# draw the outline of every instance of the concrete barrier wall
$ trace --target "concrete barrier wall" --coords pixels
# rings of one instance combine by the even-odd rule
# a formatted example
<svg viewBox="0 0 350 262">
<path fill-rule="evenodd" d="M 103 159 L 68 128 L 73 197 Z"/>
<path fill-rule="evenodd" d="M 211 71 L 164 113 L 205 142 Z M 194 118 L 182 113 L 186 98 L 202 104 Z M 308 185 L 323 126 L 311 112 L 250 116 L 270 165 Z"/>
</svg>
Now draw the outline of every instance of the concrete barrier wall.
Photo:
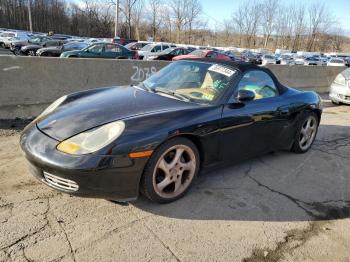
<svg viewBox="0 0 350 262">
<path fill-rule="evenodd" d="M 346 69 L 346 67 L 309 66 L 299 66 L 277 65 L 268 65 L 267 67 L 275 74 L 281 83 L 288 86 L 295 87 L 300 89 L 309 90 L 313 90 L 320 93 L 328 92 L 329 88 L 331 84 L 339 73 Z"/>
<path fill-rule="evenodd" d="M 30 57 L 0 56 L 0 119 L 25 118 L 35 117 L 49 104 L 56 99 L 65 94 L 87 89 L 106 86 L 125 85 L 139 82 L 168 64 L 168 62 L 158 61 L 145 61 L 94 59 L 65 59 Z M 305 89 L 311 89 L 321 92 L 326 91 L 331 83 L 339 72 L 345 68 L 328 67 L 278 66 L 268 66 L 284 84 L 295 87 Z"/>
</svg>

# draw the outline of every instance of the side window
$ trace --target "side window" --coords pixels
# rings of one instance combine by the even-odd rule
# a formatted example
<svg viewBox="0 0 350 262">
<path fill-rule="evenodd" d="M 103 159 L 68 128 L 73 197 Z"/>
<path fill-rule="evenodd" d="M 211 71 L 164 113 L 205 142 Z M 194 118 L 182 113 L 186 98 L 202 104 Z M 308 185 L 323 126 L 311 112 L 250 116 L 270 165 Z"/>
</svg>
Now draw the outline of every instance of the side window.
<svg viewBox="0 0 350 262">
<path fill-rule="evenodd" d="M 177 56 L 182 54 L 182 49 L 176 49 L 170 53 L 174 54 L 173 55 Z"/>
<path fill-rule="evenodd" d="M 97 45 L 90 46 L 87 50 L 92 53 L 101 53 L 103 49 L 103 45 L 101 44 L 95 44 Z"/>
<path fill-rule="evenodd" d="M 122 52 L 121 48 L 119 46 L 111 44 L 107 44 L 106 46 L 105 44 L 105 52 L 108 53 L 118 53 Z"/>
<path fill-rule="evenodd" d="M 157 45 L 153 48 L 152 52 L 161 52 L 162 48 L 161 45 Z"/>
<path fill-rule="evenodd" d="M 217 53 L 215 52 L 209 52 L 207 55 L 207 57 L 211 58 L 215 58 L 217 55 Z"/>
<path fill-rule="evenodd" d="M 273 97 L 278 95 L 278 91 L 271 77 L 266 73 L 262 71 L 254 70 L 247 72 L 240 81 L 238 86 L 238 90 L 249 90 L 254 92 L 255 94 L 255 99 L 261 99 L 266 98 Z"/>
</svg>

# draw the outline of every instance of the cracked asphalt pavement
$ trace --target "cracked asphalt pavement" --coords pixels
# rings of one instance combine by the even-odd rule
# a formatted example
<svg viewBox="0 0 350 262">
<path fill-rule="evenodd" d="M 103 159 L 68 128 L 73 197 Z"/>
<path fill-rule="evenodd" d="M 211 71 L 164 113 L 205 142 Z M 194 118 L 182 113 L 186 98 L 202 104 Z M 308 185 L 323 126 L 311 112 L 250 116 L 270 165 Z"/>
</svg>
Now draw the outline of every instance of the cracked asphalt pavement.
<svg viewBox="0 0 350 262">
<path fill-rule="evenodd" d="M 29 174 L 26 162 L 20 151 L 18 143 L 21 123 L 0 127 L 0 193 L 0 261 L 294 261 L 350 261 L 350 106 L 340 106 L 332 107 L 327 103 L 315 145 L 307 154 L 299 155 L 286 152 L 277 152 L 247 161 L 241 164 L 219 169 L 199 176 L 191 190 L 182 200 L 166 205 L 153 204 L 143 197 L 127 205 L 120 205 L 106 200 L 79 198 L 60 193 L 38 182 Z"/>
</svg>

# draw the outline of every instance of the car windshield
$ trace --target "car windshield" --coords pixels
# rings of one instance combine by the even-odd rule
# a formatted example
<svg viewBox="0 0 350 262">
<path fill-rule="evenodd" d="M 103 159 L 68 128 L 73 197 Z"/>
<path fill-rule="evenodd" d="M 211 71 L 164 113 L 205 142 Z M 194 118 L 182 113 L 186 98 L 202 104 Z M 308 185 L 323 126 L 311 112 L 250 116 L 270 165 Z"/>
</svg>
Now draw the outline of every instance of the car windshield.
<svg viewBox="0 0 350 262">
<path fill-rule="evenodd" d="M 236 70 L 224 65 L 201 62 L 185 61 L 178 61 L 167 66 L 153 75 L 142 83 L 141 85 L 149 91 L 157 93 L 161 93 L 172 96 L 178 99 L 207 104 L 213 103 L 223 95 L 227 88 L 229 88 L 232 77 L 236 74 Z"/>
<path fill-rule="evenodd" d="M 265 59 L 275 59 L 275 57 L 270 55 L 265 55 L 265 57 L 264 55 Z"/>
<path fill-rule="evenodd" d="M 340 63 L 338 64 L 343 63 L 343 60 L 339 59 L 338 59 L 333 59 L 329 62 L 334 63 Z"/>
<path fill-rule="evenodd" d="M 144 46 L 141 50 L 142 51 L 151 51 L 151 49 L 155 46 L 153 45 L 148 45 Z"/>
<path fill-rule="evenodd" d="M 196 50 L 188 54 L 190 55 L 202 57 L 205 57 L 206 53 L 202 51 L 198 50 Z"/>
<path fill-rule="evenodd" d="M 30 43 L 40 43 L 42 38 L 36 37 L 34 37 L 30 39 L 27 41 Z"/>
<path fill-rule="evenodd" d="M 171 47 L 169 48 L 168 48 L 162 51 L 163 54 L 167 54 L 176 49 L 177 48 Z"/>
<path fill-rule="evenodd" d="M 81 49 L 83 49 L 87 47 L 88 45 L 87 43 L 79 42 L 75 42 L 71 43 L 68 43 L 64 45 L 64 48 Z"/>
</svg>

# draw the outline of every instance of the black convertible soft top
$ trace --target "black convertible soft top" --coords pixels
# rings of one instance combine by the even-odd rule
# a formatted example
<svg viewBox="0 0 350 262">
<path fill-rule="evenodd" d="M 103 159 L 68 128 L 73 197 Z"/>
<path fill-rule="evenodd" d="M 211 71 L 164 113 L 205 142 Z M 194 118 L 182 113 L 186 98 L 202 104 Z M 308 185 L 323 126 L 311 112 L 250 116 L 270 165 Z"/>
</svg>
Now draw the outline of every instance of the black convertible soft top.
<svg viewBox="0 0 350 262">
<path fill-rule="evenodd" d="M 226 65 L 234 68 L 237 69 L 243 74 L 247 71 L 252 70 L 258 70 L 263 71 L 270 75 L 270 76 L 274 81 L 276 85 L 279 90 L 280 94 L 284 93 L 287 89 L 287 87 L 281 84 L 276 77 L 271 71 L 271 70 L 265 67 L 258 66 L 254 64 L 248 62 L 240 61 L 227 61 L 219 59 L 207 58 L 191 58 L 187 59 L 182 59 L 178 61 L 182 61 L 184 60 L 191 61 L 195 61 L 219 64 L 224 65 Z"/>
</svg>

